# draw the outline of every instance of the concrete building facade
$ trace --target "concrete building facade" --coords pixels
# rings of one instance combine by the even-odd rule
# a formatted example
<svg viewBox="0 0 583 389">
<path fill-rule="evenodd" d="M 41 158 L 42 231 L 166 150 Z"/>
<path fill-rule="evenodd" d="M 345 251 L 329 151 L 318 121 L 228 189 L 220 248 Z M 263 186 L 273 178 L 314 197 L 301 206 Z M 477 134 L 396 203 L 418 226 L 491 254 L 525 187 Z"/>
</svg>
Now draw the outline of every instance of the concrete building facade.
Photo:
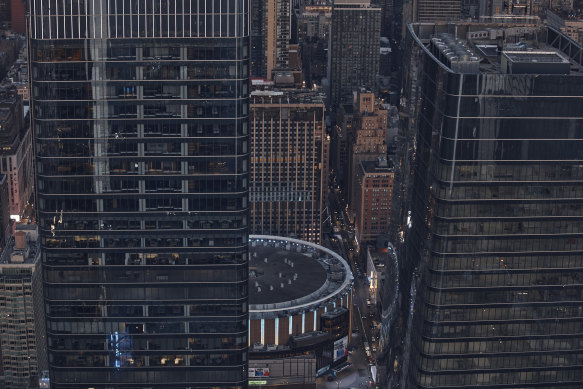
<svg viewBox="0 0 583 389">
<path fill-rule="evenodd" d="M 32 195 L 33 189 L 33 172 L 32 139 L 30 126 L 23 114 L 23 105 L 22 98 L 14 87 L 9 87 L 0 91 L 0 174 L 6 174 L 8 180 L 9 210 L 11 218 L 18 221 Z"/>
<path fill-rule="evenodd" d="M 258 0 L 251 3 L 252 10 L 251 17 L 251 68 L 252 76 L 272 80 L 274 69 L 287 69 L 289 66 L 289 45 L 291 37 L 291 7 L 290 0 Z"/>
<path fill-rule="evenodd" d="M 26 0 L 10 0 L 11 25 L 11 30 L 18 33 L 22 34 L 26 34 L 26 18 L 25 14 L 26 8 Z"/>
<path fill-rule="evenodd" d="M 10 224 L 10 211 L 9 206 L 10 202 L 8 184 L 8 177 L 4 174 L 0 174 L 0 247 L 4 247 L 9 239 L 11 231 Z"/>
<path fill-rule="evenodd" d="M 360 161 L 376 161 L 379 157 L 384 158 L 387 154 L 387 150 L 386 137 L 388 125 L 388 110 L 382 106 L 382 102 L 375 98 L 375 94 L 371 92 L 361 90 L 353 94 L 353 108 L 352 127 L 349 132 L 347 127 L 348 144 L 348 152 L 347 177 L 345 191 L 347 194 L 347 202 L 353 215 L 357 213 L 358 206 L 356 202 L 360 188 L 360 184 L 358 178 L 361 168 Z"/>
<path fill-rule="evenodd" d="M 42 277 L 40 267 L 40 249 L 36 225 L 22 225 L 23 229 L 17 228 L 13 239 L 6 246 L 0 257 L 0 346 L 2 367 L 6 388 L 11 389 L 28 388 L 31 382 L 39 375 L 40 371 L 46 369 L 44 316 L 42 296 Z"/>
<path fill-rule="evenodd" d="M 251 229 L 252 233 L 295 237 L 312 242 L 320 242 L 322 232 L 323 212 L 327 202 L 327 190 L 329 150 L 330 139 L 326 132 L 325 118 L 324 97 L 321 93 L 302 90 L 284 90 L 280 91 L 252 91 L 250 110 L 251 129 L 250 133 L 251 163 L 250 187 Z"/>
<path fill-rule="evenodd" d="M 460 19 L 461 13 L 461 0 L 417 0 L 416 21 L 421 22 L 444 21 L 456 21 Z"/>
<path fill-rule="evenodd" d="M 353 91 L 363 87 L 375 93 L 378 85 L 380 46 L 381 8 L 371 5 L 369 0 L 336 0 L 332 9 L 332 28 L 330 49 L 329 80 L 330 84 L 329 105 L 334 109 L 344 102 L 350 102 Z"/>
</svg>

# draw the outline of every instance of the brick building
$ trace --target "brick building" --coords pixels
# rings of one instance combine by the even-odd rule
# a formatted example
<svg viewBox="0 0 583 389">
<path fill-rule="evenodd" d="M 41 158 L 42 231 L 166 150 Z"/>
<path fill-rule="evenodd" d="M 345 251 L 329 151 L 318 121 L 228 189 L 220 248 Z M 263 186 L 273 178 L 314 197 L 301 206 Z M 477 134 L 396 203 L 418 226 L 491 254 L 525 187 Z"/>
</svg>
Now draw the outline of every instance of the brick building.
<svg viewBox="0 0 583 389">
<path fill-rule="evenodd" d="M 329 149 L 329 138 L 326 132 L 324 112 L 324 97 L 321 93 L 302 90 L 288 90 L 284 91 L 253 91 L 250 113 L 251 129 L 251 166 L 250 191 L 251 213 L 251 232 L 257 234 L 269 234 L 299 238 L 316 243 L 320 241 L 323 217 L 322 211 L 325 207 L 327 188 Z"/>
<path fill-rule="evenodd" d="M 374 161 L 381 157 L 386 157 L 387 151 L 386 138 L 388 122 L 388 110 L 383 107 L 380 100 L 375 98 L 375 94 L 367 91 L 359 91 L 355 96 L 353 106 L 353 116 L 352 129 L 348 135 L 348 175 L 346 183 L 346 191 L 348 204 L 352 213 L 356 213 L 358 208 L 355 202 L 359 188 L 357 177 L 359 173 L 361 161 Z"/>
<path fill-rule="evenodd" d="M 361 242 L 367 242 L 374 241 L 380 234 L 386 234 L 389 230 L 390 218 L 393 192 L 394 174 L 394 170 L 391 162 L 384 158 L 380 158 L 376 161 L 361 161 L 359 165 L 360 169 L 357 179 L 359 184 L 357 195 L 355 202 L 356 220 L 355 224 L 357 239 Z"/>
</svg>

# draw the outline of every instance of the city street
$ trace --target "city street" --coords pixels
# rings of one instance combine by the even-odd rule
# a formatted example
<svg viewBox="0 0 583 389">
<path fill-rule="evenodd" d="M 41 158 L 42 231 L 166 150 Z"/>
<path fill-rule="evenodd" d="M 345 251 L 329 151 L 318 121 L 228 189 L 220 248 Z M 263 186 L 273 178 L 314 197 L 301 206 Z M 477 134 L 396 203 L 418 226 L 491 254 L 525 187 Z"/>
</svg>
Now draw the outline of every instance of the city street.
<svg viewBox="0 0 583 389">
<path fill-rule="evenodd" d="M 353 324 L 353 331 L 348 360 L 351 366 L 338 374 L 331 382 L 328 375 L 318 378 L 317 383 L 318 388 L 374 388 L 371 369 L 375 362 L 378 345 L 378 322 L 380 316 L 375 306 L 366 304 L 369 299 L 369 287 L 365 269 L 359 260 L 358 251 L 354 244 L 354 230 L 350 224 L 342 194 L 333 182 L 330 188 L 329 203 L 331 230 L 324 238 L 324 243 L 348 261 L 354 275 Z M 369 347 L 369 356 L 364 348 L 366 343 Z"/>
<path fill-rule="evenodd" d="M 353 328 L 352 341 L 349 348 L 353 351 L 349 355 L 348 360 L 352 365 L 347 369 L 339 373 L 337 377 L 332 381 L 328 381 L 328 376 L 320 377 L 317 381 L 317 388 L 373 388 L 371 373 L 371 366 L 374 362 L 375 353 L 372 350 L 373 344 L 377 343 L 370 340 L 377 333 L 370 328 L 372 323 L 369 313 L 374 311 L 372 305 L 369 310 L 366 305 L 367 295 L 367 287 L 366 280 L 362 275 L 359 279 L 355 278 L 355 288 L 353 318 Z M 364 343 L 370 344 L 372 358 L 370 363 L 366 353 Z M 363 320 L 363 315 L 366 316 Z"/>
<path fill-rule="evenodd" d="M 355 278 L 353 305 L 353 330 L 351 343 L 349 347 L 352 351 L 349 356 L 348 360 L 352 365 L 347 369 L 339 373 L 334 381 L 327 381 L 328 377 L 325 376 L 318 379 L 318 388 L 372 388 L 371 365 L 374 364 L 376 352 L 372 350 L 377 348 L 378 329 L 373 327 L 373 322 L 377 320 L 378 314 L 373 306 L 367 307 L 368 291 L 368 286 L 366 277 L 362 271 L 358 271 L 354 261 L 350 262 Z M 336 239 L 337 245 L 335 249 L 345 255 L 347 250 L 344 246 L 343 239 Z M 368 357 L 365 348 L 365 342 L 369 345 L 371 358 Z"/>
</svg>

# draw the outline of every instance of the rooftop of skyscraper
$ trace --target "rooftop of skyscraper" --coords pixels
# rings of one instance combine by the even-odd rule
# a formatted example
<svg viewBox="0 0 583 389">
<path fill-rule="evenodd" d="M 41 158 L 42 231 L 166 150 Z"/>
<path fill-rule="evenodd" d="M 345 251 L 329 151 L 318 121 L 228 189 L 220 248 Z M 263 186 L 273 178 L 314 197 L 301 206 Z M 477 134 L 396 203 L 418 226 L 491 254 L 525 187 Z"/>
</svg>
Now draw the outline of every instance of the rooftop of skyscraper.
<svg viewBox="0 0 583 389">
<path fill-rule="evenodd" d="M 319 15 L 323 13 L 330 15 L 332 10 L 332 5 L 303 5 L 298 9 L 296 10 L 296 14 L 300 15 L 303 17 L 314 17 Z"/>
<path fill-rule="evenodd" d="M 325 94 L 319 90 L 303 89 L 275 89 L 271 90 L 258 90 L 251 92 L 251 104 L 270 104 L 275 103 L 286 104 L 323 104 L 325 100 Z"/>
<path fill-rule="evenodd" d="M 368 173 L 382 172 L 384 173 L 393 172 L 394 168 L 392 161 L 384 157 L 381 157 L 374 161 L 362 161 L 360 162 L 363 172 Z"/>
<path fill-rule="evenodd" d="M 415 39 L 419 40 L 430 54 L 439 60 L 440 64 L 457 73 L 491 73 L 514 74 L 558 74 L 583 75 L 583 62 L 581 56 L 576 54 L 582 48 L 552 28 L 538 24 L 522 25 L 484 23 L 426 24 L 411 24 L 409 27 Z M 571 45 L 571 50 L 568 46 L 565 50 L 566 45 Z"/>
<path fill-rule="evenodd" d="M 371 3 L 370 0 L 334 0 L 334 3 L 333 1 L 335 7 L 342 7 L 346 6 L 351 7 L 369 7 Z"/>
</svg>

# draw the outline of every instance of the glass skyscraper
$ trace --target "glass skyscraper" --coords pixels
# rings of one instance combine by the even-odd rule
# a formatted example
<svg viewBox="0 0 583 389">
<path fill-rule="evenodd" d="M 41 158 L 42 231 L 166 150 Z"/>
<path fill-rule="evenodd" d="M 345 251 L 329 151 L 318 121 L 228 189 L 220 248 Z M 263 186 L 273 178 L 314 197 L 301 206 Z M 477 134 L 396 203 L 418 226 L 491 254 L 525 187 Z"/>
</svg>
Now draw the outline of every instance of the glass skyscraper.
<svg viewBox="0 0 583 389">
<path fill-rule="evenodd" d="M 411 299 L 412 330 L 409 343 L 410 356 L 403 364 L 410 388 L 583 388 L 583 168 L 583 87 L 581 47 L 551 28 L 525 24 L 519 26 L 466 24 L 454 25 L 409 24 L 409 32 L 422 54 L 417 78 L 420 108 L 417 112 L 416 165 L 412 198 L 411 221 L 407 244 L 407 263 L 415 267 Z"/>
<path fill-rule="evenodd" d="M 249 1 L 244 0 L 30 0 L 29 58 L 32 83 L 31 98 L 35 144 L 37 205 L 42 255 L 50 381 L 53 388 L 144 388 L 245 387 L 247 382 L 248 174 Z"/>
</svg>

